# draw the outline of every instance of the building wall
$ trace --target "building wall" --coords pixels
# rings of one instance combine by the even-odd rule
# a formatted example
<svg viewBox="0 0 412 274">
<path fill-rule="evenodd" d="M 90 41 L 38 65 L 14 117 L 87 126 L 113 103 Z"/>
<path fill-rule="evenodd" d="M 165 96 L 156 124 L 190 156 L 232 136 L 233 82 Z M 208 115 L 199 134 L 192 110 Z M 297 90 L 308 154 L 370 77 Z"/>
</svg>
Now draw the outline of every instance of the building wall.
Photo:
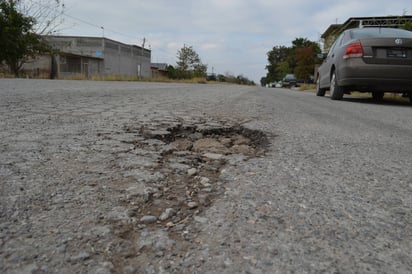
<svg viewBox="0 0 412 274">
<path fill-rule="evenodd" d="M 151 51 L 137 46 L 124 44 L 116 41 L 104 38 L 86 37 L 75 37 L 53 36 L 49 36 L 45 38 L 51 46 L 59 51 L 57 61 L 60 74 L 63 77 L 75 73 L 81 73 L 87 76 L 96 75 L 111 75 L 132 76 L 151 77 Z"/>
<path fill-rule="evenodd" d="M 120 75 L 135 76 L 140 76 L 139 73 L 138 66 L 141 62 L 141 57 L 133 53 L 133 47 L 130 45 L 124 45 L 120 44 L 107 40 L 105 43 L 104 51 L 105 67 L 105 73 L 108 74 Z"/>
<path fill-rule="evenodd" d="M 78 75 L 82 75 L 87 78 L 91 77 L 95 75 L 101 75 L 102 70 L 103 66 L 103 60 L 101 59 L 70 54 L 62 54 L 54 57 L 56 61 L 56 66 L 55 70 L 59 78 L 65 78 Z"/>
<path fill-rule="evenodd" d="M 26 76 L 33 78 L 51 78 L 52 58 L 49 54 L 44 56 L 39 56 L 38 58 L 31 60 L 28 61 L 24 64 L 22 68 Z"/>
<path fill-rule="evenodd" d="M 103 49 L 103 38 L 85 37 L 79 37 L 57 36 L 46 36 L 45 38 L 47 42 L 52 48 L 57 50 L 61 52 L 82 56 L 101 58 L 102 53 Z"/>
<path fill-rule="evenodd" d="M 334 35 L 330 35 L 325 38 L 324 39 L 323 53 L 327 54 L 329 51 L 329 50 L 338 37 L 340 35 L 336 34 L 332 34 Z"/>
<path fill-rule="evenodd" d="M 116 44 L 109 40 L 106 40 L 104 49 L 105 71 L 106 74 L 111 74 L 133 76 L 151 77 L 151 72 L 150 68 L 151 60 L 151 52 L 145 49 L 136 46 L 120 44 Z"/>
<path fill-rule="evenodd" d="M 153 63 L 152 62 L 151 67 L 152 78 L 167 77 L 168 75 L 168 64 L 166 63 Z"/>
<path fill-rule="evenodd" d="M 332 45 L 340 34 L 344 31 L 348 29 L 354 28 L 373 27 L 389 27 L 396 28 L 403 27 L 407 23 L 412 21 L 412 16 L 408 15 L 403 16 L 394 16 L 372 17 L 354 17 L 350 18 L 342 24 L 334 24 L 330 25 L 326 31 L 322 34 L 321 38 L 324 39 L 324 47 L 323 52 L 327 53 Z"/>
</svg>

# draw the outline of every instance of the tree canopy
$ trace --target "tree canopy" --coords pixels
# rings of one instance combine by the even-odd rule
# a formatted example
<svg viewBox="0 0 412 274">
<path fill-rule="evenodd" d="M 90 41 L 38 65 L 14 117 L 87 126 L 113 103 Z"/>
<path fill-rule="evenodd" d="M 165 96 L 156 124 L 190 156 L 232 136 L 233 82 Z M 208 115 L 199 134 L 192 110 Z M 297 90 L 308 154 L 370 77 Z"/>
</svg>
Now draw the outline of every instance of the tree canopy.
<svg viewBox="0 0 412 274">
<path fill-rule="evenodd" d="M 54 13 L 60 8 L 61 10 L 65 7 L 59 0 L 51 0 L 50 6 L 45 7 L 43 2 L 38 3 L 29 0 L 25 1 L 13 0 L 0 0 L 0 63 L 5 63 L 9 68 L 12 73 L 18 76 L 21 68 L 27 60 L 47 51 L 48 47 L 42 41 L 41 34 L 49 33 L 55 26 L 54 22 L 56 21 L 58 12 Z"/>
<path fill-rule="evenodd" d="M 412 31 L 412 22 L 411 21 L 407 21 L 409 22 L 406 22 L 404 26 L 402 28 L 406 30 Z"/>
<path fill-rule="evenodd" d="M 178 51 L 177 56 L 178 60 L 177 65 L 174 72 L 176 78 L 185 78 L 202 77 L 206 77 L 207 65 L 203 64 L 199 56 L 193 48 L 192 46 L 188 46 L 184 45 L 184 47 Z"/>
<path fill-rule="evenodd" d="M 16 1 L 10 0 L 4 0 L 0 2 L 0 61 L 6 63 L 9 67 L 12 73 L 18 76 L 21 68 L 24 63 L 28 58 L 32 58 L 41 52 L 45 51 L 46 47 L 41 40 L 41 36 L 33 32 L 33 27 L 36 21 L 33 17 L 24 15 L 16 10 Z"/>
<path fill-rule="evenodd" d="M 268 65 L 266 66 L 267 74 L 262 80 L 262 84 L 264 82 L 268 83 L 281 80 L 287 73 L 294 73 L 299 79 L 308 80 L 311 75 L 313 75 L 314 67 L 319 61 L 316 56 L 321 52 L 319 45 L 315 42 L 310 41 L 305 38 L 296 38 L 292 43 L 292 47 L 280 46 L 275 46 L 272 50 L 267 53 L 268 61 Z"/>
<path fill-rule="evenodd" d="M 52 34 L 57 31 L 59 27 L 63 21 L 63 15 L 65 8 L 63 0 L 16 0 L 16 9 L 25 16 L 29 16 L 35 19 L 35 24 L 33 27 L 34 32 L 40 35 L 47 35 Z"/>
</svg>

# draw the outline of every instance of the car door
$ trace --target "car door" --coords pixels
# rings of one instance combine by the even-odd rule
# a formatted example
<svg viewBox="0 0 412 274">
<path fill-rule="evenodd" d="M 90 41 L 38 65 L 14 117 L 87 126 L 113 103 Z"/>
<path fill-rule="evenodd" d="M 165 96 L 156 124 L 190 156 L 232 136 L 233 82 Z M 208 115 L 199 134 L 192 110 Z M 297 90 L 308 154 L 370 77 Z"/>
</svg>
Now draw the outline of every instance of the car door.
<svg viewBox="0 0 412 274">
<path fill-rule="evenodd" d="M 340 45 L 342 41 L 342 38 L 344 34 L 342 33 L 336 40 L 333 44 L 328 53 L 325 59 L 322 64 L 319 68 L 319 76 L 320 86 L 323 88 L 329 88 L 330 86 L 330 74 L 332 66 L 335 64 L 335 58 L 336 54 L 335 52 L 336 50 Z"/>
</svg>

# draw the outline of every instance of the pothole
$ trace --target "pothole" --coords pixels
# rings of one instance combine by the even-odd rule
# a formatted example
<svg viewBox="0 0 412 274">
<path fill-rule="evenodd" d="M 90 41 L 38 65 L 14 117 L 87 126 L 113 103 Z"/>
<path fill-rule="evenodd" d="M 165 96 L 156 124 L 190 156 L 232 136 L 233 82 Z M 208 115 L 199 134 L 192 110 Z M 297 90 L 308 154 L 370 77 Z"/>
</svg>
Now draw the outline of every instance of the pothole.
<svg viewBox="0 0 412 274">
<path fill-rule="evenodd" d="M 141 127 L 140 132 L 145 139 L 156 139 L 171 145 L 171 151 L 189 151 L 193 153 L 212 153 L 224 155 L 241 154 L 248 156 L 257 156 L 263 154 L 268 144 L 268 140 L 266 136 L 263 132 L 246 128 L 242 126 L 222 127 L 210 127 L 188 126 L 178 125 L 164 130 L 152 130 Z"/>
<path fill-rule="evenodd" d="M 127 216 L 137 220 L 142 227 L 157 226 L 167 229 L 171 234 L 182 233 L 189 222 L 196 218 L 201 221 L 197 216 L 205 209 L 211 206 L 215 200 L 225 192 L 224 182 L 220 177 L 222 171 L 228 164 L 230 160 L 242 161 L 263 155 L 269 143 L 266 134 L 260 131 L 249 129 L 239 125 L 227 127 L 216 124 L 211 125 L 207 124 L 188 125 L 178 124 L 170 127 L 157 128 L 152 126 L 143 126 L 139 128 L 125 127 L 126 132 L 137 134 L 136 140 L 126 142 L 133 145 L 135 150 L 149 152 L 157 157 L 155 166 L 148 168 L 152 177 L 144 181 L 144 190 L 140 187 L 127 189 L 124 202 L 128 204 Z"/>
</svg>

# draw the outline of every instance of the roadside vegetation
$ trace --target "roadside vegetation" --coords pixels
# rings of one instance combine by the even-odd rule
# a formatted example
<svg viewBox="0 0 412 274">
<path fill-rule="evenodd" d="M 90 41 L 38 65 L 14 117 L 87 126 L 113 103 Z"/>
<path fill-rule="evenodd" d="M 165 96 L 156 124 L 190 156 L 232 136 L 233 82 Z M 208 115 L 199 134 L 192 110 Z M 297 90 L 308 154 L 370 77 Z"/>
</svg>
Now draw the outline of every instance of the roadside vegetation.
<svg viewBox="0 0 412 274">
<path fill-rule="evenodd" d="M 314 84 L 303 84 L 299 86 L 298 89 L 300 91 L 308 91 L 315 92 L 316 90 L 316 85 Z"/>
<path fill-rule="evenodd" d="M 407 96 L 403 96 L 403 94 L 397 93 L 385 93 L 383 98 L 382 101 L 389 102 L 399 102 L 403 103 L 410 104 L 409 98 Z M 354 98 L 368 98 L 372 100 L 372 95 L 371 93 L 355 92 L 351 92 L 350 96 Z"/>
<path fill-rule="evenodd" d="M 296 38 L 292 43 L 292 47 L 280 46 L 274 46 L 267 54 L 268 65 L 266 67 L 267 71 L 267 75 L 261 78 L 261 85 L 264 86 L 268 84 L 282 80 L 286 74 L 295 74 L 297 78 L 302 80 L 305 84 L 311 82 L 314 73 L 315 66 L 321 63 L 321 59 L 317 57 L 321 52 L 319 44 L 304 38 Z"/>
<path fill-rule="evenodd" d="M 218 74 L 219 75 L 213 74 L 207 75 L 207 65 L 202 63 L 199 56 L 192 46 L 185 46 L 177 52 L 177 63 L 175 67 L 171 65 L 168 66 L 167 75 L 167 81 L 180 81 L 186 82 L 211 83 L 215 82 L 220 83 L 236 84 L 245 85 L 255 85 L 255 83 L 242 75 L 236 76 L 230 75 L 228 72 L 226 75 Z"/>
<path fill-rule="evenodd" d="M 172 79 L 168 77 L 142 78 L 144 77 L 135 76 L 113 75 L 94 75 L 87 77 L 83 74 L 77 74 L 67 77 L 63 78 L 66 80 L 79 80 L 102 81 L 118 81 L 141 82 L 152 82 L 175 83 L 208 83 L 204 77 L 196 77 L 188 79 Z"/>
<path fill-rule="evenodd" d="M 383 98 L 382 101 L 387 102 L 392 102 L 409 104 L 410 102 L 408 97 L 398 93 L 385 93 Z M 363 92 L 351 92 L 350 95 L 351 98 L 356 98 L 367 99 L 374 100 L 372 99 L 372 95 L 371 93 Z M 304 84 L 299 86 L 297 90 L 304 92 L 309 92 L 316 93 L 316 85 L 314 84 Z"/>
<path fill-rule="evenodd" d="M 24 63 L 37 56 L 50 52 L 48 45 L 43 41 L 42 36 L 53 32 L 58 24 L 58 21 L 64 9 L 64 4 L 59 0 L 46 0 L 40 1 L 28 0 L 24 1 L 20 0 L 0 0 L 0 70 L 3 66 L 8 69 L 2 74 L 12 74 L 16 77 L 21 76 L 21 69 Z"/>
<path fill-rule="evenodd" d="M 32 58 L 39 54 L 43 53 L 47 50 L 41 40 L 41 36 L 37 34 L 33 31 L 36 21 L 34 17 L 24 15 L 17 10 L 17 1 L 0 1 L 0 63 L 4 63 L 9 67 L 10 73 L 14 74 L 17 77 L 23 64 L 25 63 L 27 59 Z"/>
</svg>

